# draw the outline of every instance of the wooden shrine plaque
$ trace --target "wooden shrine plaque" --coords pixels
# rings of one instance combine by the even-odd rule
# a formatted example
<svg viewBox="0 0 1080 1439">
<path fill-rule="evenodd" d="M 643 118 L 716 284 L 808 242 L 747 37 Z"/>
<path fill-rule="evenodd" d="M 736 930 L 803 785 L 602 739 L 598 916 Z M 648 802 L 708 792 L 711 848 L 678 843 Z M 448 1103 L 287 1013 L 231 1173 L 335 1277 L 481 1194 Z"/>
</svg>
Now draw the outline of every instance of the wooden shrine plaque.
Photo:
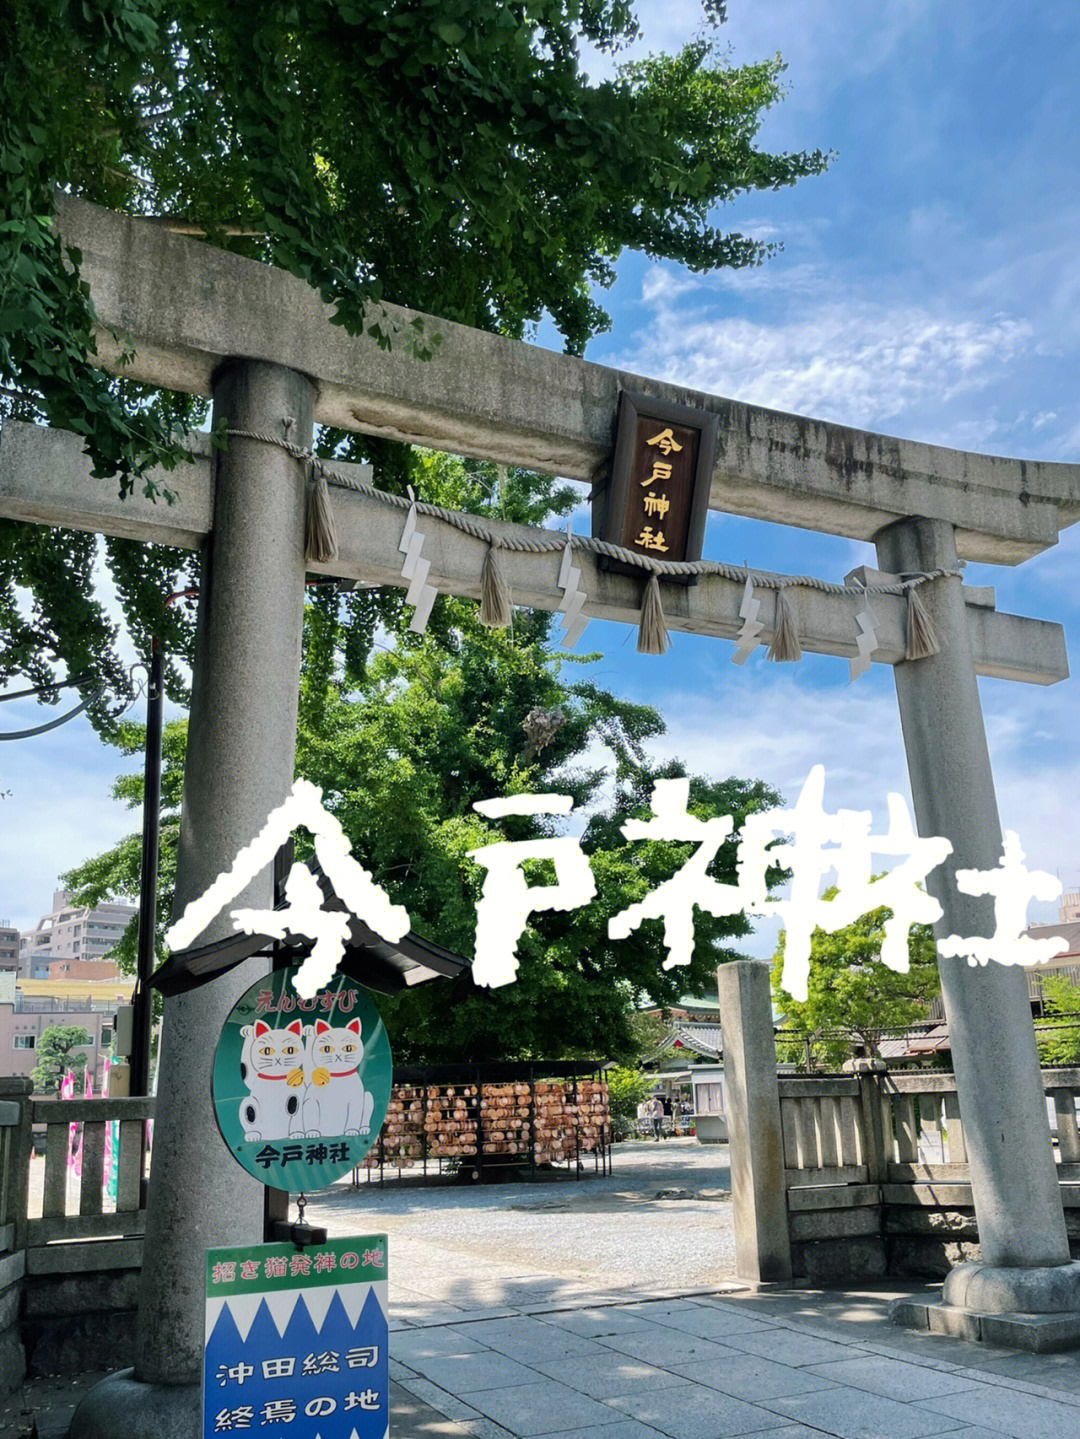
<svg viewBox="0 0 1080 1439">
<path fill-rule="evenodd" d="M 717 421 L 715 414 L 697 408 L 666 403 L 637 392 L 621 391 L 611 479 L 594 501 L 593 534 L 643 555 L 666 561 L 696 560 L 701 557 L 716 441 Z M 627 563 L 600 556 L 601 568 L 642 573 Z M 666 580 L 693 584 L 695 576 L 667 576 Z"/>
</svg>

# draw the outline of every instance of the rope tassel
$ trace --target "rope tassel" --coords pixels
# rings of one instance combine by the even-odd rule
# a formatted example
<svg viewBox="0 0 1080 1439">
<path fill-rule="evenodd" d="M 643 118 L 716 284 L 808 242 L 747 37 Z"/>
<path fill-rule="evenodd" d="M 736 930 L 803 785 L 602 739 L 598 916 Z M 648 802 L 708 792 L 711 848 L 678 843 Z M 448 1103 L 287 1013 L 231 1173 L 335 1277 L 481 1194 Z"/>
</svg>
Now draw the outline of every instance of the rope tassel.
<svg viewBox="0 0 1080 1439">
<path fill-rule="evenodd" d="M 513 607 L 511 593 L 498 562 L 495 544 L 490 544 L 485 557 L 481 579 L 480 623 L 489 627 L 509 627 L 512 621 Z"/>
<path fill-rule="evenodd" d="M 312 463 L 310 467 L 311 473 L 306 492 L 305 521 L 305 558 L 318 563 L 328 563 L 338 558 L 338 545 L 333 510 L 330 502 L 326 478 L 321 466 Z"/>
<path fill-rule="evenodd" d="M 907 589 L 907 622 L 905 659 L 909 661 L 921 659 L 940 653 L 941 648 L 936 636 L 931 620 L 914 586 Z"/>
<path fill-rule="evenodd" d="M 644 593 L 639 626 L 637 649 L 638 653 L 660 655 L 667 652 L 669 642 L 657 576 L 653 574 L 649 579 Z"/>
<path fill-rule="evenodd" d="M 794 604 L 788 595 L 787 588 L 782 586 L 777 590 L 775 613 L 776 629 L 767 654 L 768 660 L 778 662 L 794 662 L 803 658 L 798 636 L 797 615 Z"/>
</svg>

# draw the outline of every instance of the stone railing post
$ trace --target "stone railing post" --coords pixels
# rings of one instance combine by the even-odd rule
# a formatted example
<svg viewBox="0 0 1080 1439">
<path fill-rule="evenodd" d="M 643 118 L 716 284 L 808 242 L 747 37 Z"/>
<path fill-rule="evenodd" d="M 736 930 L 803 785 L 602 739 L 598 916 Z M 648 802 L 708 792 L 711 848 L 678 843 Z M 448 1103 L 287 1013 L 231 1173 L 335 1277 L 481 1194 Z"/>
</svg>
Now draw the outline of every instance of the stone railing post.
<svg viewBox="0 0 1080 1439">
<path fill-rule="evenodd" d="M 31 1133 L 30 1098 L 34 1085 L 28 1077 L 0 1077 L 0 1269 L 0 1401 L 16 1391 L 22 1382 L 26 1371 L 25 1354 L 19 1331 L 25 1268 L 25 1250 Z"/>
<path fill-rule="evenodd" d="M 781 1132 L 776 1053 L 772 1022 L 769 965 L 759 961 L 736 961 L 719 966 L 717 970 L 728 1116 L 732 1194 L 736 1241 L 737 1276 L 752 1283 L 789 1281 L 792 1268 Z"/>
<path fill-rule="evenodd" d="M 886 1139 L 883 1104 L 884 1094 L 882 1085 L 883 1074 L 868 1067 L 860 1067 L 857 1062 L 856 1073 L 859 1086 L 859 1103 L 861 1118 L 861 1130 L 864 1147 L 864 1161 L 867 1171 L 867 1183 L 874 1185 L 885 1183 L 887 1179 Z"/>
<path fill-rule="evenodd" d="M 30 1100 L 33 1090 L 33 1082 L 29 1077 L 7 1076 L 0 1078 L 0 1106 L 17 1106 L 18 1114 L 11 1116 L 15 1123 L 6 1123 L 0 1130 L 0 1144 L 5 1161 L 0 1180 L 0 1228 L 12 1223 L 14 1227 L 13 1249 L 22 1250 L 25 1246 L 32 1134 L 31 1129 Z"/>
</svg>

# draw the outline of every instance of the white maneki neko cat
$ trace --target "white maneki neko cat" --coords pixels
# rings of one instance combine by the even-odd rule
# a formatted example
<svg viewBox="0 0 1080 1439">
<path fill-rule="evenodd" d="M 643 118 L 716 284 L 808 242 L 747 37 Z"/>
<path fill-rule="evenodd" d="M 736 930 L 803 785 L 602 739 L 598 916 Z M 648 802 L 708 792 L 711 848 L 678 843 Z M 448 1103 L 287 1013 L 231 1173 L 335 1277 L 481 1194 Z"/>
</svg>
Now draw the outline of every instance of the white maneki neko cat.
<svg viewBox="0 0 1080 1439">
<path fill-rule="evenodd" d="M 358 1071 L 364 1052 L 360 1018 L 338 1029 L 319 1019 L 312 1027 L 298 1019 L 277 1030 L 262 1020 L 242 1027 L 241 1078 L 249 1092 L 240 1104 L 240 1119 L 246 1142 L 312 1137 L 369 1134 L 375 1097 L 366 1090 Z"/>
<path fill-rule="evenodd" d="M 262 1020 L 242 1027 L 243 1042 L 240 1067 L 241 1077 L 250 1093 L 240 1104 L 240 1120 L 247 1142 L 272 1140 L 303 1135 L 304 1040 L 302 1023 L 299 1019 L 282 1029 L 273 1029 Z"/>
<path fill-rule="evenodd" d="M 308 1031 L 306 1064 L 308 1083 L 303 1106 L 303 1123 L 308 1136 L 362 1135 L 370 1132 L 374 1096 L 365 1089 L 357 1070 L 364 1053 L 361 1021 L 357 1017 L 342 1028 L 335 1028 L 320 1019 Z"/>
</svg>

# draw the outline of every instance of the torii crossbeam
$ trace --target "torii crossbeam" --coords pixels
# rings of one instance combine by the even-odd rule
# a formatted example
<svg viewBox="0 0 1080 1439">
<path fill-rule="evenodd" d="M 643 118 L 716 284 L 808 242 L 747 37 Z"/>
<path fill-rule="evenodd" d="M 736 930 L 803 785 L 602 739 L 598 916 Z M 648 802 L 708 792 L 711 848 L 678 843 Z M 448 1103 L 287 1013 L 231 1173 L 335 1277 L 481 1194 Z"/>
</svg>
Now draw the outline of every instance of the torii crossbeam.
<svg viewBox="0 0 1080 1439">
<path fill-rule="evenodd" d="M 35 523 L 59 525 L 188 549 L 202 549 L 212 533 L 213 487 L 211 451 L 206 437 L 192 436 L 193 462 L 178 472 L 152 475 L 178 492 L 172 506 L 136 493 L 121 501 L 116 490 L 92 478 L 80 436 L 9 420 L 0 439 L 0 515 Z M 1063 630 L 1059 624 L 996 611 L 991 590 L 963 588 L 976 673 L 1046 686 L 1069 676 Z M 373 585 L 406 586 L 399 543 L 403 513 L 360 493 L 338 488 L 333 494 L 340 555 L 330 563 L 307 562 L 308 570 Z M 664 608 L 669 629 L 733 640 L 740 631 L 741 583 L 716 575 L 706 575 L 695 586 L 672 586 L 665 595 Z M 440 591 L 478 599 L 485 543 L 437 518 L 424 518 L 424 556 L 431 561 L 430 583 Z M 856 654 L 853 600 L 805 588 L 799 596 L 799 638 L 807 652 L 851 658 Z M 576 548 L 573 562 L 582 570 L 588 617 L 637 624 L 640 605 L 640 580 L 599 568 L 594 555 Z M 562 607 L 558 554 L 516 553 L 503 549 L 501 561 L 516 604 L 555 611 Z M 876 634 L 875 662 L 895 665 L 904 658 L 906 607 L 902 597 L 884 594 L 873 599 Z M 535 529 L 485 517 L 483 528 L 506 540 L 535 538 Z M 760 591 L 766 638 L 775 631 L 775 592 Z M 369 466 L 335 461 L 334 470 L 370 481 Z"/>
<path fill-rule="evenodd" d="M 1080 466 L 988 458 L 816 422 L 652 381 L 427 317 L 424 324 L 444 337 L 435 359 L 423 364 L 344 333 L 314 290 L 286 273 L 68 197 L 60 200 L 62 239 L 78 250 L 99 318 L 97 362 L 118 372 L 123 351 L 136 355 L 122 373 L 147 384 L 213 396 L 215 420 L 234 430 L 277 432 L 287 414 L 293 443 L 309 448 L 315 421 L 595 482 L 608 460 L 620 388 L 715 411 L 721 431 L 710 501 L 712 508 L 875 542 L 885 572 L 956 571 L 959 558 L 1014 565 L 1055 544 L 1060 530 L 1080 518 Z M 122 503 L 93 481 L 72 437 L 8 424 L 0 448 L 0 515 L 205 548 L 176 889 L 177 913 L 228 865 L 292 784 L 305 569 L 302 468 L 286 451 L 249 441 L 233 442 L 215 468 L 199 462 L 175 477 L 178 505 L 150 507 L 135 495 Z M 257 1189 L 222 1162 L 208 1102 L 210 1057 L 224 1014 L 258 974 L 244 965 L 219 981 L 166 1002 L 135 1373 L 103 1383 L 80 1406 L 72 1432 L 76 1439 L 196 1437 L 202 1341 L 201 1255 L 206 1246 L 249 1243 L 259 1230 Z M 1080 1278 L 1071 1266 L 1023 972 L 939 961 L 984 1261 L 993 1274 L 984 1304 L 1080 1310 Z M 1068 674 L 1060 626 L 999 614 L 949 576 L 922 591 L 942 649 L 930 658 L 904 662 L 899 602 L 881 596 L 878 658 L 894 667 L 919 832 L 950 838 L 954 854 L 930 885 L 943 908 L 942 933 L 992 933 L 989 906 L 956 891 L 956 868 L 994 869 L 1002 847 L 976 673 L 1049 684 Z M 342 551 L 333 571 L 365 582 L 400 583 L 400 516 L 359 495 L 336 503 Z M 730 637 L 736 632 L 737 586 L 710 578 L 667 599 L 669 624 L 677 629 Z M 433 579 L 445 590 L 475 595 L 479 564 L 469 538 L 425 520 Z M 855 650 L 847 600 L 817 595 L 800 605 L 805 648 L 841 656 Z M 514 598 L 528 605 L 557 608 L 556 564 L 550 555 L 510 559 Z M 638 585 L 593 567 L 586 576 L 592 615 L 637 620 Z M 946 1284 L 946 1299 L 971 1303 L 974 1279 L 961 1267 Z M 246 890 L 242 903 L 266 907 L 270 873 Z M 225 934 L 224 921 L 202 936 L 204 943 Z M 392 312 L 406 329 L 412 313 Z"/>
</svg>

